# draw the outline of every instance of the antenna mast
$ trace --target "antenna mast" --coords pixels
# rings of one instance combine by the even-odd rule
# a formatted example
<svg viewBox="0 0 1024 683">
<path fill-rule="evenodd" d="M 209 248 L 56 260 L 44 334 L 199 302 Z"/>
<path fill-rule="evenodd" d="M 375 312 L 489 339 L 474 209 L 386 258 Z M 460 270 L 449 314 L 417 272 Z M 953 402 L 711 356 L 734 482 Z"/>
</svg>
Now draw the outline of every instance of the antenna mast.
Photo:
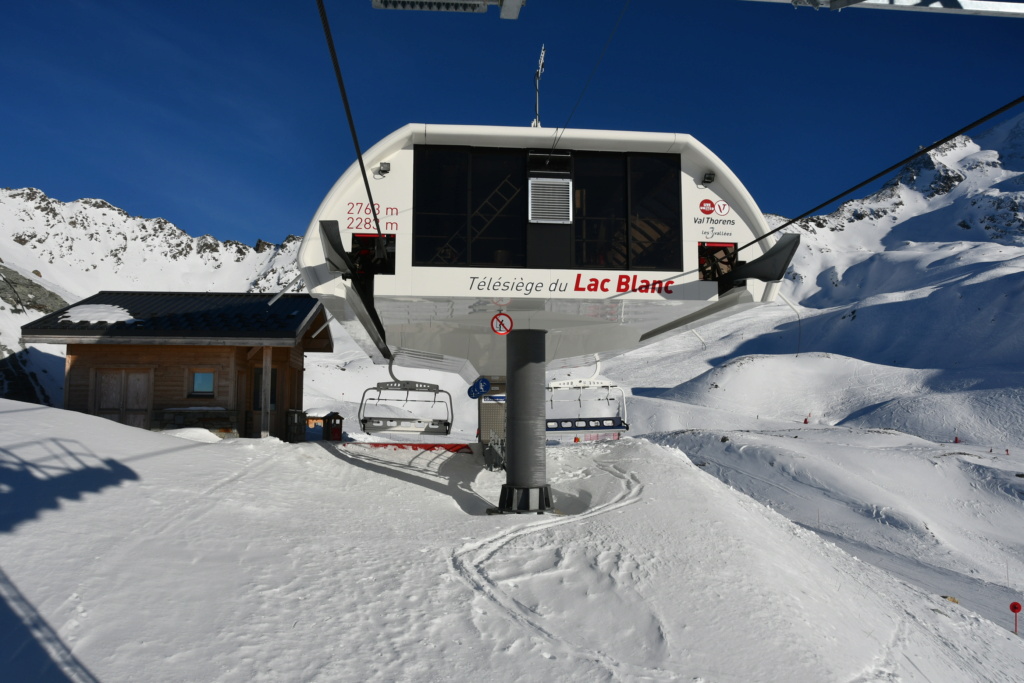
<svg viewBox="0 0 1024 683">
<path fill-rule="evenodd" d="M 544 71 L 545 49 L 544 45 L 542 46 L 539 59 L 538 67 L 535 73 L 535 118 L 532 123 L 532 127 L 538 128 L 541 127 L 539 112 L 539 87 L 541 76 Z"/>
</svg>

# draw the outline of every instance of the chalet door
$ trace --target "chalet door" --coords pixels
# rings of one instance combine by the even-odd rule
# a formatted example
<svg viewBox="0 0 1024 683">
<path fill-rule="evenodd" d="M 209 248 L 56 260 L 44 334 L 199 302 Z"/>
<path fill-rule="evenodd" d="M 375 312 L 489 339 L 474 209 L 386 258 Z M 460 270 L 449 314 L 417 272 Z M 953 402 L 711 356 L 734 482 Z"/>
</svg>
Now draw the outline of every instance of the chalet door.
<svg viewBox="0 0 1024 683">
<path fill-rule="evenodd" d="M 144 429 L 148 428 L 148 421 L 150 398 L 150 370 L 109 369 L 96 371 L 96 392 L 95 403 L 97 416 Z"/>
<path fill-rule="evenodd" d="M 248 408 L 246 384 L 246 371 L 238 370 L 236 378 L 236 407 L 239 417 L 239 435 L 243 437 L 252 437 L 252 414 Z"/>
</svg>

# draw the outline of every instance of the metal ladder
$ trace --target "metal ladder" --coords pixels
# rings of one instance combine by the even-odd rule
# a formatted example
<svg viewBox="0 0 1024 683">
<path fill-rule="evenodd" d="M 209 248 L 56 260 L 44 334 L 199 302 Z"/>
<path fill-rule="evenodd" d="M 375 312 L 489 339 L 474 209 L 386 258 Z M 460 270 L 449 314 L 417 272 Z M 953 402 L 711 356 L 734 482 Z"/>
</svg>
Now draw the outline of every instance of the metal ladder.
<svg viewBox="0 0 1024 683">
<path fill-rule="evenodd" d="M 522 190 L 510 180 L 511 175 L 507 175 L 499 185 L 479 204 L 477 208 L 469 217 L 470 243 L 484 233 L 491 224 Z M 462 256 L 462 252 L 456 252 L 452 245 L 461 235 L 452 235 L 445 244 L 437 249 L 434 261 L 443 263 L 456 261 Z M 480 227 L 475 229 L 474 224 L 477 217 L 483 218 L 486 222 Z M 449 260 L 442 256 L 449 251 L 452 255 Z M 490 216 L 486 212 L 487 208 L 491 211 Z"/>
</svg>

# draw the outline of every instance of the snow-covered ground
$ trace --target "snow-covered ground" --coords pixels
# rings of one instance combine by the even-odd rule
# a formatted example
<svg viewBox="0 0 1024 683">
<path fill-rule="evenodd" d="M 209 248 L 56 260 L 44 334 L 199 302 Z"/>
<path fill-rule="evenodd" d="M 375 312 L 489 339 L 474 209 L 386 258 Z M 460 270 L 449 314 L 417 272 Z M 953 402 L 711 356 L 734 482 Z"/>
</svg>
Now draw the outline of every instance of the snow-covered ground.
<svg viewBox="0 0 1024 683">
<path fill-rule="evenodd" d="M 922 386 L 929 371 L 879 368 L 846 357 L 815 354 L 742 358 L 703 375 L 699 368 L 726 343 L 709 330 L 704 343 L 691 335 L 610 362 L 605 374 L 633 377 L 630 417 L 637 439 L 548 447 L 549 475 L 559 515 L 488 517 L 504 479 L 470 453 L 374 447 L 364 444 L 215 438 L 203 431 L 155 434 L 78 414 L 0 399 L 0 622 L 5 680 L 302 681 L 596 680 L 777 681 L 1015 681 L 1024 669 L 1024 639 L 1013 634 L 1009 602 L 1024 599 L 1024 450 L 1012 411 L 1000 425 L 1016 439 L 953 444 L 875 427 L 860 405 Z M 344 352 L 312 372 L 311 385 L 343 381 L 354 391 L 379 370 Z M 950 402 L 916 414 L 922 428 L 936 433 L 972 418 L 970 403 Z M 847 426 L 825 404 L 863 416 Z M 676 387 L 664 383 L 671 375 L 693 378 Z M 773 376 L 788 379 L 776 392 Z"/>
</svg>

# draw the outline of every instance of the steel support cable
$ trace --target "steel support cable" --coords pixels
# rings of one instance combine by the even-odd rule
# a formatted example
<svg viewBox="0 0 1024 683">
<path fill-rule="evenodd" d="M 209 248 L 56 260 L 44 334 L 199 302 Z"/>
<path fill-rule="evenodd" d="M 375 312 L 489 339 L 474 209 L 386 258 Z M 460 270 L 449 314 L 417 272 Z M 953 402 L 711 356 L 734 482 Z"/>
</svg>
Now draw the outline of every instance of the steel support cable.
<svg viewBox="0 0 1024 683">
<path fill-rule="evenodd" d="M 378 238 L 376 241 L 375 260 L 386 260 L 386 251 L 377 210 L 373 200 L 366 170 L 346 89 L 344 83 L 326 11 L 323 0 L 317 0 L 317 5 L 337 82 L 343 102 L 350 131 L 373 219 Z"/>
<path fill-rule="evenodd" d="M 562 133 L 557 133 L 556 138 L 550 151 L 554 151 L 561 138 L 568 126 L 583 98 L 590 84 L 612 41 L 630 4 L 630 0 L 625 0 L 623 7 L 605 43 L 603 48 L 590 73 L 565 123 L 561 129 Z"/>
<path fill-rule="evenodd" d="M 13 358 L 13 360 L 29 380 L 37 399 L 42 403 L 44 398 L 40 393 L 40 386 L 37 380 L 34 379 L 17 352 L 12 352 L 8 357 Z M 20 296 L 20 294 L 14 284 L 0 271 L 0 278 L 8 285 L 21 308 L 21 312 L 27 314 L 28 310 Z M 28 348 L 22 345 L 23 350 Z M 18 311 L 11 311 L 14 313 Z"/>
<path fill-rule="evenodd" d="M 8 286 L 11 290 L 17 300 L 19 305 L 21 306 L 22 312 L 27 313 L 27 309 L 22 300 L 18 291 L 12 282 L 0 271 L 0 277 Z"/>
<path fill-rule="evenodd" d="M 868 179 L 856 185 L 781 225 L 737 249 L 736 252 L 743 250 L 826 207 L 857 190 L 883 177 L 951 140 L 1024 102 L 1024 95 L 973 122 L 955 132 L 891 166 Z"/>
</svg>

